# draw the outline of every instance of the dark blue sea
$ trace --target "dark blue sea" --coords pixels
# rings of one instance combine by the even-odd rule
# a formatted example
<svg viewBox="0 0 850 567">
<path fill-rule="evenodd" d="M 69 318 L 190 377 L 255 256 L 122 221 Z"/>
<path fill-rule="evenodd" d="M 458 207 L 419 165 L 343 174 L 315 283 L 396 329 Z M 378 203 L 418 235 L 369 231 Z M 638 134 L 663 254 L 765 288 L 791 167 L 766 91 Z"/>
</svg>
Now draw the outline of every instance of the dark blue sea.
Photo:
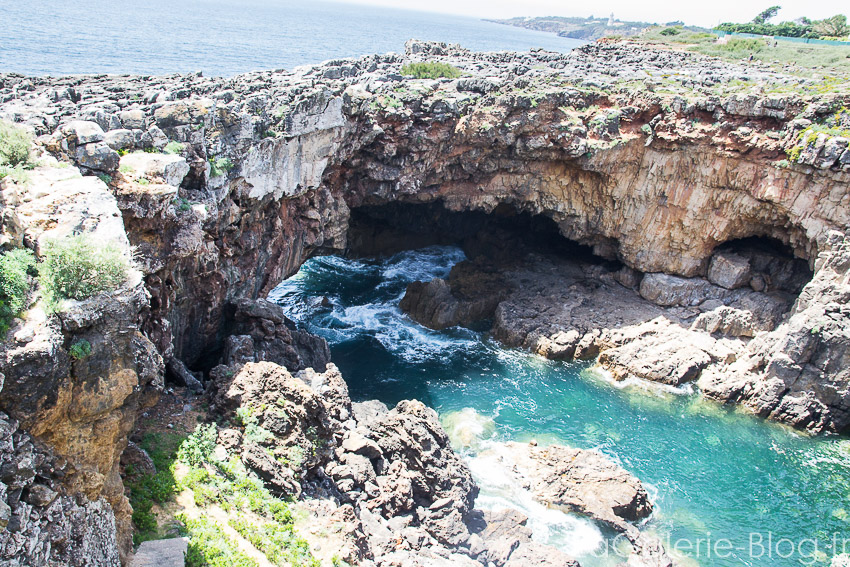
<svg viewBox="0 0 850 567">
<path fill-rule="evenodd" d="M 487 22 L 474 18 L 329 2 L 297 2 L 286 0 L 0 0 L 0 71 L 40 75 L 102 73 L 162 74 L 202 70 L 207 75 L 228 76 L 252 70 L 290 68 L 337 58 L 362 56 L 370 53 L 403 52 L 405 41 L 411 38 L 458 43 L 477 51 L 511 50 L 524 51 L 537 47 L 565 52 L 583 42 L 534 31 Z"/>
</svg>

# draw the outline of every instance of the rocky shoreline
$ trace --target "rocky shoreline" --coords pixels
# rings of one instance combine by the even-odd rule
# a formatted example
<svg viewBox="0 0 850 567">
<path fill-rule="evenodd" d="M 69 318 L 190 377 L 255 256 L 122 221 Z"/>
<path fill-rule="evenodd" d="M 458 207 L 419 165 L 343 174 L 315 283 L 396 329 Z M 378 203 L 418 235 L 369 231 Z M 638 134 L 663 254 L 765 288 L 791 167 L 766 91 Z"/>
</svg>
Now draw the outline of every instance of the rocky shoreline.
<svg viewBox="0 0 850 567">
<path fill-rule="evenodd" d="M 633 375 L 674 385 L 694 380 L 706 395 L 744 404 L 758 414 L 816 432 L 845 430 L 850 423 L 848 269 L 850 151 L 847 139 L 820 127 L 850 105 L 847 95 L 800 95 L 817 82 L 764 68 L 624 44 L 592 44 L 565 55 L 545 52 L 480 54 L 454 46 L 410 41 L 404 55 L 388 54 L 223 79 L 199 76 L 34 78 L 0 75 L 0 117 L 32 130 L 37 165 L 25 176 L 0 181 L 0 241 L 5 249 L 25 247 L 42 256 L 46 240 L 79 233 L 112 243 L 135 262 L 124 285 L 47 316 L 38 295 L 2 345 L 1 423 L 13 435 L 0 491 L 10 516 L 0 536 L 0 558 L 21 563 L 76 564 L 96 545 L 106 566 L 130 556 L 132 523 L 118 464 L 140 411 L 154 404 L 166 381 L 212 394 L 216 412 L 224 417 L 244 403 L 267 405 L 258 419 L 277 435 L 261 449 L 233 428 L 218 439 L 267 482 L 288 494 L 323 493 L 353 528 L 351 558 L 390 565 L 428 550 L 443 560 L 519 565 L 558 555 L 530 541 L 517 518 L 488 518 L 473 531 L 475 485 L 430 410 L 412 401 L 391 410 L 352 407 L 323 341 L 296 328 L 274 305 L 258 300 L 313 255 L 338 253 L 373 255 L 431 243 L 462 242 L 470 257 L 447 280 L 412 285 L 403 305 L 421 322 L 438 328 L 492 318 L 496 338 L 556 359 L 596 359 L 618 378 Z M 598 495 L 560 504 L 621 528 L 648 564 L 670 564 L 660 547 L 634 534 L 628 516 L 600 511 Z M 307 484 L 269 455 L 305 441 L 310 427 L 328 444 L 304 463 Z M 458 79 L 413 79 L 400 74 L 403 63 L 439 60 L 463 72 Z M 257 384 L 281 394 L 298 420 L 283 424 Z M 83 361 L 69 355 L 70 346 L 84 339 L 93 349 Z M 412 456 L 405 448 L 412 437 L 425 451 Z M 385 536 L 398 532 L 407 543 L 397 547 Z M 503 235 L 524 244 L 517 254 Z M 29 439 L 43 449 L 31 459 Z"/>
</svg>

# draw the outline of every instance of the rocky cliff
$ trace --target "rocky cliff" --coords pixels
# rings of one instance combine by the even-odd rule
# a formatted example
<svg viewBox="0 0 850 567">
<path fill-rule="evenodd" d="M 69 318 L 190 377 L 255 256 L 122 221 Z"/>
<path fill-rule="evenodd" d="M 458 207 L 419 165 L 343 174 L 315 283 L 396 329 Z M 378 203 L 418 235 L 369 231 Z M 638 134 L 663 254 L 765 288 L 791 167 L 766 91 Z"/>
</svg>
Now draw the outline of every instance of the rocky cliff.
<svg viewBox="0 0 850 567">
<path fill-rule="evenodd" d="M 542 280 L 539 267 L 498 262 L 491 275 L 509 268 L 516 273 L 493 281 L 547 282 L 535 297 L 511 292 L 532 286 L 502 286 L 492 303 L 463 312 L 496 319 L 495 333 L 507 342 L 561 358 L 596 358 L 618 374 L 676 383 L 695 379 L 709 396 L 749 404 L 756 412 L 812 430 L 844 430 L 850 422 L 847 319 L 850 150 L 839 128 L 827 127 L 850 103 L 846 94 L 818 94 L 812 80 L 685 54 L 614 45 L 588 45 L 567 55 L 544 52 L 481 54 L 450 46 L 410 42 L 405 55 L 380 55 L 285 71 L 256 72 L 227 79 L 200 76 L 30 78 L 13 75 L 0 76 L 0 117 L 31 129 L 44 160 L 27 181 L 3 180 L 3 244 L 37 248 L 46 232 L 101 234 L 133 253 L 136 269 L 119 293 L 93 298 L 49 319 L 32 310 L 3 344 L 5 384 L 0 407 L 74 469 L 60 481 L 66 491 L 108 501 L 116 512 L 122 550 L 128 548 L 129 516 L 116 466 L 137 411 L 161 384 L 163 375 L 184 384 L 199 380 L 220 362 L 273 360 L 296 370 L 323 362 L 322 347 L 275 318 L 249 316 L 240 300 L 260 298 L 314 254 L 379 253 L 395 247 L 450 238 L 495 247 L 470 229 L 489 225 L 466 215 L 525 220 L 529 227 L 549 226 L 548 251 L 582 244 L 595 259 L 587 264 L 556 261 Z M 415 61 L 443 61 L 463 71 L 459 79 L 414 79 L 401 75 L 402 64 Z M 93 358 L 71 362 L 67 348 L 80 336 L 95 346 Z M 441 304 L 464 299 L 462 286 L 435 293 Z M 602 301 L 629 308 L 620 314 L 593 308 Z M 72 164 L 84 178 L 57 165 Z"/>
</svg>

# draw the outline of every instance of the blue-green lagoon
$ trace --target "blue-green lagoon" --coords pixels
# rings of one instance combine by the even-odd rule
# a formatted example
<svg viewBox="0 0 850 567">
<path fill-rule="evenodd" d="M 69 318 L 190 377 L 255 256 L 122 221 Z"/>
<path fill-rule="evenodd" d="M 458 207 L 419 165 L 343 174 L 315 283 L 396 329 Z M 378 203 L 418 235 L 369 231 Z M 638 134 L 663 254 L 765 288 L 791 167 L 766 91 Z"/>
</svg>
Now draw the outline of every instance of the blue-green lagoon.
<svg viewBox="0 0 850 567">
<path fill-rule="evenodd" d="M 682 565 L 725 566 L 757 565 L 761 566 L 826 565 L 846 538 L 850 553 L 850 440 L 839 436 L 812 437 L 705 399 L 691 389 L 671 389 L 636 381 L 616 384 L 588 364 L 553 362 L 525 352 L 500 347 L 483 332 L 462 328 L 434 331 L 421 327 L 397 309 L 408 282 L 447 276 L 451 266 L 465 257 L 457 247 L 432 247 L 401 253 L 383 260 L 349 260 L 331 256 L 307 261 L 298 274 L 281 284 L 269 297 L 285 306 L 291 317 L 308 330 L 326 338 L 331 346 L 332 359 L 344 374 L 353 400 L 379 399 L 391 406 L 402 399 L 417 398 L 437 410 L 457 449 L 464 453 L 482 490 L 476 505 L 482 508 L 514 507 L 526 512 L 537 539 L 560 546 L 587 567 L 611 565 L 624 561 L 611 552 L 611 536 L 588 520 L 542 507 L 521 487 L 507 482 L 492 458 L 502 440 L 534 440 L 602 451 L 639 478 L 648 489 L 656 510 L 642 528 L 656 533 L 670 550 L 681 549 Z"/>
</svg>

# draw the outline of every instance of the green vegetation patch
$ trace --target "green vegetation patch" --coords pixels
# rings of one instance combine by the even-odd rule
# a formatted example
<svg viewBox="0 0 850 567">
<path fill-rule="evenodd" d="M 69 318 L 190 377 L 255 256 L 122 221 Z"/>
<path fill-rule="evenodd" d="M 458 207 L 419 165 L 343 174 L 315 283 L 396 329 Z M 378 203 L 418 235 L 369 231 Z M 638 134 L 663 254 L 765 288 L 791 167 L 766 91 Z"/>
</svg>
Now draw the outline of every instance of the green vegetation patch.
<svg viewBox="0 0 850 567">
<path fill-rule="evenodd" d="M 797 135 L 797 144 L 785 150 L 789 160 L 795 163 L 799 161 L 803 151 L 815 145 L 820 134 L 825 134 L 828 138 L 837 137 L 850 138 L 850 110 L 846 107 L 842 107 L 838 110 L 817 123 L 814 123 Z"/>
<path fill-rule="evenodd" d="M 0 166 L 6 166 L 13 167 L 26 164 L 29 160 L 30 147 L 32 142 L 31 136 L 24 130 L 14 125 L 4 121 L 0 121 Z"/>
<path fill-rule="evenodd" d="M 45 246 L 43 262 L 39 264 L 39 278 L 44 296 L 50 309 L 55 309 L 61 300 L 66 299 L 82 300 L 102 292 L 114 290 L 126 281 L 129 268 L 128 260 L 116 246 L 111 244 L 98 245 L 88 235 L 78 235 L 48 242 Z"/>
<path fill-rule="evenodd" d="M 235 542 L 226 535 L 223 531 L 213 520 L 204 517 L 196 518 L 191 518 L 185 515 L 179 516 L 180 521 L 184 524 L 189 541 L 186 562 L 186 567 L 258 567 L 258 563 L 240 550 Z"/>
<path fill-rule="evenodd" d="M 404 75 L 409 76 L 419 79 L 456 78 L 460 77 L 461 73 L 460 69 L 446 63 L 432 62 L 417 62 L 403 65 L 400 72 Z"/>
<path fill-rule="evenodd" d="M 136 529 L 135 543 L 161 537 L 153 510 L 154 504 L 164 504 L 180 491 L 189 490 L 202 515 L 178 514 L 177 518 L 182 524 L 189 539 L 188 566 L 200 567 L 253 566 L 257 563 L 241 551 L 236 541 L 229 537 L 212 516 L 203 515 L 203 509 L 215 505 L 228 513 L 230 526 L 262 553 L 275 565 L 283 567 L 319 567 L 319 563 L 311 554 L 308 543 L 295 532 L 293 516 L 288 503 L 270 492 L 256 475 L 248 471 L 236 455 L 223 462 L 214 456 L 218 431 L 214 424 L 199 424 L 193 433 L 187 436 L 154 434 L 147 434 L 139 445 L 149 453 L 156 467 L 156 474 L 141 474 L 131 470 L 125 471 Z M 252 411 L 241 412 L 241 419 L 250 424 L 257 422 Z M 178 465 L 182 466 L 179 480 L 175 475 Z"/>
<path fill-rule="evenodd" d="M 177 486 L 174 469 L 179 449 L 186 438 L 178 434 L 160 434 L 152 433 L 144 436 L 140 445 L 150 456 L 156 469 L 156 474 L 144 474 L 134 470 L 126 470 L 126 485 L 130 492 L 129 499 L 133 509 L 132 520 L 136 528 L 134 542 L 138 546 L 141 542 L 162 537 L 158 530 L 156 518 L 152 511 L 154 503 L 163 504 L 169 501 L 176 492 Z"/>
<path fill-rule="evenodd" d="M 31 286 L 30 275 L 34 275 L 35 258 L 33 253 L 28 249 L 20 248 L 4 253 L 0 258 L 0 339 L 5 338 L 12 321 L 26 306 Z"/>
<path fill-rule="evenodd" d="M 163 153 L 168 154 L 173 154 L 175 155 L 180 154 L 185 150 L 185 145 L 179 142 L 175 141 L 171 141 L 163 148 Z"/>
<path fill-rule="evenodd" d="M 92 345 L 88 340 L 82 339 L 81 340 L 74 342 L 70 347 L 68 352 L 71 357 L 76 360 L 81 360 L 86 358 L 92 354 Z"/>
<path fill-rule="evenodd" d="M 32 139 L 28 132 L 8 122 L 0 120 L 0 179 L 8 178 L 17 183 L 22 184 L 29 182 L 28 170 L 32 169 L 35 165 L 30 159 L 30 150 Z"/>
<path fill-rule="evenodd" d="M 226 157 L 220 157 L 209 160 L 210 168 L 210 178 L 215 178 L 220 177 L 231 171 L 235 167 L 232 161 Z"/>
</svg>

